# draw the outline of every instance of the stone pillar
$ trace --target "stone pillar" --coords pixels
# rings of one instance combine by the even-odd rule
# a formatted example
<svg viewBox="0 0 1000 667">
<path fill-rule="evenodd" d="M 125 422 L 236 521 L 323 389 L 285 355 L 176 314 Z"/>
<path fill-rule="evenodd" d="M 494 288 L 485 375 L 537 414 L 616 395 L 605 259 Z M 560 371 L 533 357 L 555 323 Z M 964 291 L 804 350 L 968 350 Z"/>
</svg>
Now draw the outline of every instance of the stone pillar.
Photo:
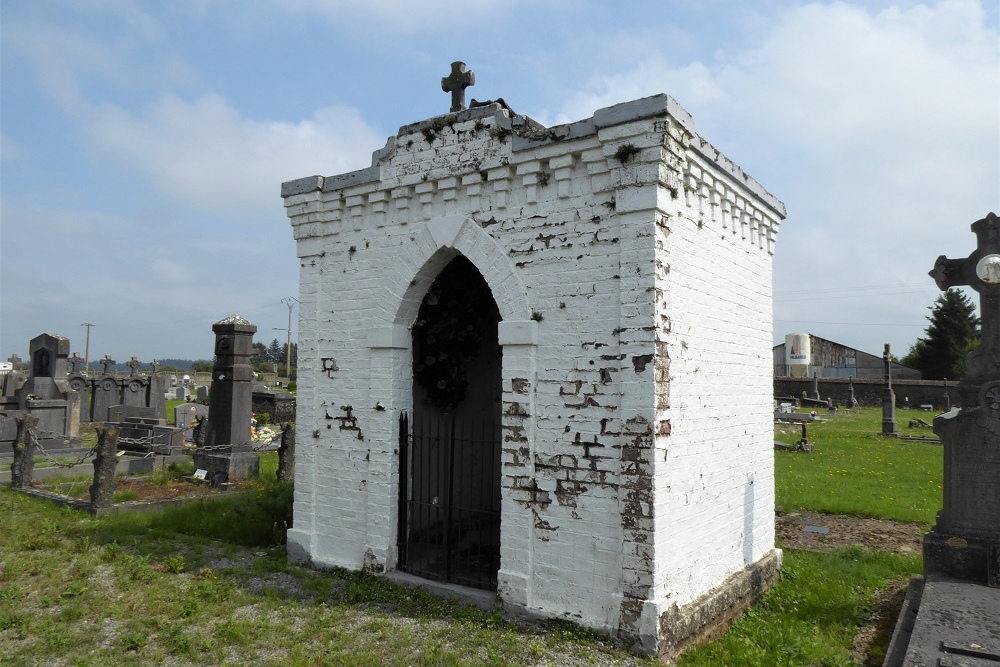
<svg viewBox="0 0 1000 667">
<path fill-rule="evenodd" d="M 279 458 L 279 462 L 277 470 L 277 480 L 285 482 L 293 481 L 295 473 L 295 423 L 287 423 L 282 425 L 282 429 L 281 443 L 278 452 Z"/>
<path fill-rule="evenodd" d="M 11 469 L 11 488 L 28 488 L 32 481 L 33 473 L 35 444 L 31 431 L 37 424 L 37 418 L 26 415 L 16 417 L 17 432 L 13 450 L 13 459 Z"/>
<path fill-rule="evenodd" d="M 155 373 L 149 376 L 146 388 L 146 395 L 145 402 L 146 406 L 154 408 L 156 418 L 161 419 L 166 419 L 166 407 L 165 400 L 166 384 L 163 378 Z"/>
<path fill-rule="evenodd" d="M 814 372 L 813 379 L 813 384 L 811 398 L 815 400 L 820 400 L 820 396 L 818 380 L 818 374 Z"/>
<path fill-rule="evenodd" d="M 113 496 L 115 489 L 115 476 L 117 465 L 117 459 L 116 455 L 119 431 L 115 426 L 97 426 L 98 442 L 94 463 L 94 473 L 93 482 L 90 488 L 90 509 L 95 512 L 100 509 L 111 507 L 113 503 Z"/>
<path fill-rule="evenodd" d="M 234 451 L 245 451 L 250 449 L 250 424 L 252 413 L 252 390 L 253 372 L 249 361 L 252 354 L 253 334 L 258 330 L 256 326 L 236 314 L 213 325 L 216 340 L 215 351 L 216 359 L 213 371 L 209 418 L 206 439 L 206 446 L 232 445 Z"/>
<path fill-rule="evenodd" d="M 251 478 L 259 473 L 259 460 L 251 442 L 252 392 L 253 371 L 249 361 L 253 351 L 252 344 L 256 326 L 235 314 L 213 325 L 216 336 L 215 357 L 208 419 L 203 426 L 204 444 L 200 443 L 194 457 L 195 468 L 206 470 L 213 487 L 220 487 L 231 481 Z"/>
<path fill-rule="evenodd" d="M 896 420 L 895 407 L 895 395 L 891 383 L 891 368 L 890 345 L 885 343 L 883 356 L 884 364 L 884 385 L 882 393 L 882 405 L 883 409 L 882 432 L 883 435 L 898 435 L 898 425 Z"/>
</svg>

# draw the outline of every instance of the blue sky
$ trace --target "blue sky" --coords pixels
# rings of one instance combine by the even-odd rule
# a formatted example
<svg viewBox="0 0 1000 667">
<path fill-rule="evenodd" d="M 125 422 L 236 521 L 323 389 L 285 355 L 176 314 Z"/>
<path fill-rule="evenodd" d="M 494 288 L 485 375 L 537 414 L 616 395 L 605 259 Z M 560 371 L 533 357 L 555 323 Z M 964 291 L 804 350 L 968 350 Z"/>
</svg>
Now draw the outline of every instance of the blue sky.
<svg viewBox="0 0 1000 667">
<path fill-rule="evenodd" d="M 439 85 L 453 60 L 464 60 L 478 77 L 470 98 L 503 98 L 517 111 L 548 125 L 587 118 L 598 108 L 656 93 L 669 93 L 692 114 L 698 131 L 787 205 L 775 252 L 775 333 L 809 332 L 877 354 L 886 341 L 901 355 L 922 333 L 937 290 L 927 274 L 939 254 L 964 258 L 975 248 L 969 224 L 1000 207 L 1000 69 L 997 2 L 986 0 L 832 2 L 684 0 L 412 1 L 280 0 L 138 2 L 126 0 L 3 0 L 0 16 L 0 359 L 27 354 L 29 339 L 43 332 L 62 334 L 83 354 L 86 322 L 92 322 L 90 358 L 211 358 L 213 323 L 235 312 L 258 325 L 257 341 L 285 340 L 288 311 L 281 298 L 299 294 L 295 247 L 279 194 L 280 182 L 314 174 L 331 175 L 363 167 L 399 126 L 447 112 L 450 100 Z"/>
</svg>

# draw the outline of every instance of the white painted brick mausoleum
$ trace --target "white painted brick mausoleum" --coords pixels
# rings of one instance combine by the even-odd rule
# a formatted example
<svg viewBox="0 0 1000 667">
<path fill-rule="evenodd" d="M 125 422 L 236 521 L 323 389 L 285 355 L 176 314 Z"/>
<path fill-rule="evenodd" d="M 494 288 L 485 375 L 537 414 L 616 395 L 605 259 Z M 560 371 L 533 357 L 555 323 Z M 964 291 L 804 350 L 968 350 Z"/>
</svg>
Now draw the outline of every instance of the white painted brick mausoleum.
<svg viewBox="0 0 1000 667">
<path fill-rule="evenodd" d="M 587 120 L 547 129 L 498 101 L 405 126 L 374 155 L 371 167 L 342 175 L 296 179 L 281 186 L 301 265 L 294 528 L 288 531 L 289 556 L 321 566 L 390 571 L 492 590 L 509 609 L 575 621 L 622 638 L 638 652 L 669 654 L 731 619 L 771 584 L 781 563 L 774 542 L 772 363 L 772 256 L 784 205 L 697 134 L 691 116 L 670 97 L 659 95 L 599 110 Z"/>
</svg>

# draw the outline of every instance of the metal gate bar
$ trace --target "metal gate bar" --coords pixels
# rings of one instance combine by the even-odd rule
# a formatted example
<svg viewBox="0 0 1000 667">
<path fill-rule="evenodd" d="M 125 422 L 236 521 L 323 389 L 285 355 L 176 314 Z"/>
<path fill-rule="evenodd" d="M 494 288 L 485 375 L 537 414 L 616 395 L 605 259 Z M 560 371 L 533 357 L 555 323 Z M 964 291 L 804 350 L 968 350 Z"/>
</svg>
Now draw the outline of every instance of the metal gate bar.
<svg viewBox="0 0 1000 667">
<path fill-rule="evenodd" d="M 401 569 L 426 578 L 495 590 L 499 563 L 499 540 L 500 506 L 499 481 L 500 446 L 497 422 L 486 418 L 470 423 L 449 418 L 416 416 L 412 423 L 412 433 L 408 415 L 402 414 L 400 418 L 400 512 L 399 541 Z"/>
</svg>

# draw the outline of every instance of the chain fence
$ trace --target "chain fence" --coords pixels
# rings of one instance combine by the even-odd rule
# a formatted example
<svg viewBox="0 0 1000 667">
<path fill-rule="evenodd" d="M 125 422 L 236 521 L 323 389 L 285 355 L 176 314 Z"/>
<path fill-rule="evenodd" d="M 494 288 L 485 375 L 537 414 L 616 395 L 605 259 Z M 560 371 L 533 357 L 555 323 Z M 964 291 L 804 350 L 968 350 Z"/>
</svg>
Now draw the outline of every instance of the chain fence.
<svg viewBox="0 0 1000 667">
<path fill-rule="evenodd" d="M 257 442 L 250 440 L 237 445 L 230 444 L 216 445 L 198 445 L 194 443 L 187 443 L 178 446 L 157 441 L 157 436 L 151 435 L 137 438 L 118 436 L 117 441 L 119 445 L 126 445 L 139 448 L 149 448 L 148 452 L 132 452 L 134 458 L 145 458 L 182 453 L 192 454 L 201 453 L 223 452 L 235 450 L 247 452 L 258 453 L 280 441 L 280 431 L 277 439 Z M 46 450 L 41 441 L 48 439 L 64 440 L 66 435 L 32 427 L 28 427 L 27 436 L 34 450 L 54 467 L 71 468 L 84 463 L 89 459 L 95 456 L 99 445 L 94 445 L 69 462 L 63 457 L 58 457 Z M 142 456 L 135 457 L 135 453 Z"/>
</svg>

